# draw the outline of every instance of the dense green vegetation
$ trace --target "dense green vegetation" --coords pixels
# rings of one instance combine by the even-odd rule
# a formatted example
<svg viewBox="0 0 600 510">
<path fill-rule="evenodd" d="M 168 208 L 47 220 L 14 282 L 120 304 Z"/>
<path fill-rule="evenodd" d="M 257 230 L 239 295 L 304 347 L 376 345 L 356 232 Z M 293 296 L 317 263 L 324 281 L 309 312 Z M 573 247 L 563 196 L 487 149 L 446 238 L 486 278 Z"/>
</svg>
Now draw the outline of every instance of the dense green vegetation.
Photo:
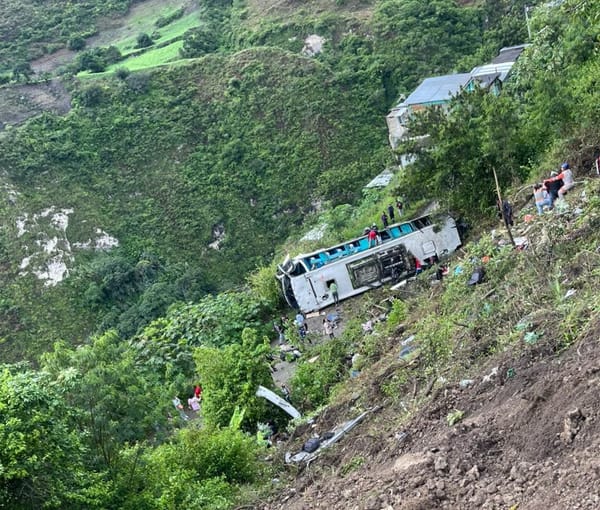
<svg viewBox="0 0 600 510">
<path fill-rule="evenodd" d="M 7 362 L 28 358 L 36 363 L 4 365 L 0 379 L 0 502 L 12 508 L 230 508 L 242 487 L 265 480 L 262 446 L 250 437 L 258 422 L 286 420 L 253 395 L 257 384 L 273 386 L 269 373 L 271 318 L 279 312 L 272 267 L 244 276 L 278 255 L 277 246 L 290 236 L 292 248 L 305 221 L 317 219 L 319 203 L 328 207 L 323 216 L 335 229 L 329 239 L 358 231 L 376 218 L 393 197 L 402 192 L 415 204 L 435 197 L 446 207 L 471 219 L 493 215 L 493 168 L 498 172 L 503 189 L 539 175 L 538 170 L 566 158 L 584 170 L 598 147 L 596 85 L 598 77 L 599 0 L 567 1 L 558 9 L 539 9 L 532 18 L 533 41 L 499 98 L 479 91 L 458 98 L 447 116 L 431 110 L 414 125 L 434 141 L 387 191 L 361 194 L 361 186 L 394 158 L 387 152 L 383 116 L 399 92 L 407 92 L 424 76 L 466 68 L 493 55 L 500 46 L 524 41 L 521 2 L 489 2 L 465 8 L 440 0 L 424 7 L 421 2 L 389 0 L 375 4 L 373 20 L 358 22 L 341 8 L 328 14 L 247 20 L 240 5 L 207 3 L 203 28 L 185 37 L 181 46 L 202 56 L 184 65 L 147 72 L 117 72 L 114 76 L 72 83 L 74 110 L 64 118 L 46 114 L 0 138 L 0 167 L 7 199 L 0 206 L 4 226 L 0 233 L 0 347 Z M 366 338 L 355 321 L 342 338 L 317 348 L 318 361 L 302 364 L 291 384 L 294 403 L 307 413 L 324 404 L 347 377 L 347 355 L 360 350 L 363 365 L 379 360 L 384 350 L 376 335 Z M 427 377 L 453 358 L 456 323 L 470 321 L 474 329 L 490 326 L 493 310 L 479 311 L 480 295 L 466 293 L 463 280 L 451 284 L 437 314 L 419 314 Z M 45 212 L 50 208 L 71 210 L 66 234 L 74 259 L 66 258 L 69 276 L 57 286 L 46 286 L 21 263 L 53 235 Z M 185 397 L 200 379 L 206 391 L 202 419 L 185 423 L 170 401 L 174 395 Z M 314 31 L 328 38 L 325 53 L 313 59 L 300 56 L 301 37 Z M 119 240 L 119 247 L 108 251 L 78 248 L 96 237 L 98 228 Z M 508 276 L 514 260 L 499 252 L 489 274 L 498 283 Z M 573 341 L 577 310 L 563 306 L 566 342 Z M 394 396 L 406 383 L 401 372 L 383 388 Z M 390 328 L 408 317 L 405 305 L 394 306 Z M 205 37 L 225 27 L 215 49 Z M 481 244 L 470 249 L 474 257 L 490 250 Z M 503 318 L 515 319 L 508 308 L 497 307 Z M 26 212 L 28 232 L 19 230 Z M 502 331 L 502 341 L 510 342 L 510 332 Z"/>
</svg>

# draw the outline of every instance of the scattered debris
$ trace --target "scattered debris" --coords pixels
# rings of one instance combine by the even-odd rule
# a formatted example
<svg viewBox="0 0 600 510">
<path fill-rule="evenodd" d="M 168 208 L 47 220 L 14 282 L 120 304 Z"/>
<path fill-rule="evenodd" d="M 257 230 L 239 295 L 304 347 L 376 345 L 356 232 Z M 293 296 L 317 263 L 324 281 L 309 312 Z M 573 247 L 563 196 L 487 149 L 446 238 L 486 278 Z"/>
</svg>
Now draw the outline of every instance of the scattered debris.
<svg viewBox="0 0 600 510">
<path fill-rule="evenodd" d="M 256 392 L 256 396 L 262 397 L 268 400 L 279 407 L 287 413 L 294 418 L 298 418 L 302 414 L 287 401 L 276 394 L 272 391 L 262 386 L 259 386 Z"/>
<path fill-rule="evenodd" d="M 288 451 L 284 457 L 287 464 L 292 462 L 296 463 L 305 461 L 309 462 L 313 459 L 324 449 L 329 447 L 340 440 L 343 436 L 355 427 L 369 414 L 377 410 L 378 407 L 367 410 L 358 416 L 358 417 L 345 423 L 341 426 L 333 430 L 333 435 L 328 435 L 328 439 L 319 442 L 318 448 L 310 453 L 304 450 L 292 456 Z"/>
</svg>

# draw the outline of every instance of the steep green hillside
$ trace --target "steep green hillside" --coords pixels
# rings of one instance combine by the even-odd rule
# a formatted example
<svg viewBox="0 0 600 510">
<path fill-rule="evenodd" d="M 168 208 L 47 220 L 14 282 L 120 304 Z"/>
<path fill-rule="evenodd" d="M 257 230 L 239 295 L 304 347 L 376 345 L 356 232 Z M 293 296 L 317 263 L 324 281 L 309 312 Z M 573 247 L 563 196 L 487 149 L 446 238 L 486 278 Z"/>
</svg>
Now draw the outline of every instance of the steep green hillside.
<svg viewBox="0 0 600 510">
<path fill-rule="evenodd" d="M 149 73 L 116 72 L 116 78 L 71 82 L 76 107 L 65 117 L 45 115 L 0 137 L 0 325 L 2 362 L 32 357 L 35 361 L 0 365 L 0 506 L 17 510 L 121 508 L 127 510 L 347 507 L 439 508 L 594 507 L 598 395 L 597 388 L 600 190 L 594 162 L 600 153 L 597 98 L 600 0 L 566 0 L 558 8 L 537 9 L 531 15 L 532 42 L 500 96 L 465 92 L 444 115 L 422 117 L 434 143 L 385 190 L 360 194 L 361 185 L 388 161 L 383 119 L 394 91 L 405 91 L 420 75 L 464 66 L 504 41 L 522 42 L 522 2 L 489 2 L 461 11 L 452 1 L 434 1 L 430 17 L 418 18 L 420 1 L 378 2 L 380 31 L 338 30 L 333 50 L 311 59 L 299 56 L 299 48 L 259 47 L 233 53 L 233 43 L 185 65 Z M 406 193 L 413 207 L 436 200 L 470 218 L 478 237 L 451 260 L 451 271 L 440 283 L 428 270 L 399 290 L 400 299 L 380 303 L 388 288 L 342 303 L 343 334 L 329 341 L 314 327 L 310 343 L 301 341 L 290 310 L 281 310 L 272 265 L 255 272 L 244 285 L 244 272 L 269 258 L 286 235 L 294 251 L 306 222 L 321 213 L 332 237 L 356 231 L 378 214 L 398 193 Z M 282 351 L 271 348 L 274 318 L 283 316 L 287 338 L 303 351 L 290 385 L 292 402 L 314 421 L 299 425 L 254 394 L 259 384 L 279 392 L 271 372 Z M 374 406 L 368 417 L 305 470 L 283 468 L 282 453 L 254 435 L 268 420 L 291 434 L 285 446 L 298 451 L 307 436 L 330 431 Z M 538 217 L 527 195 L 531 185 L 568 159 L 579 183 L 554 210 Z M 516 203 L 516 232 L 529 238 L 529 249 L 513 250 L 509 240 L 484 233 L 495 217 L 493 171 L 497 168 L 503 193 Z M 283 46 L 293 37 L 280 24 L 265 32 L 264 45 Z M 198 382 L 205 386 L 200 413 L 184 405 Z M 471 273 L 481 262 L 487 273 L 481 285 L 466 285 Z M 368 334 L 360 324 L 380 316 L 388 302 L 388 315 Z M 289 13 L 293 4 L 276 4 L 262 14 Z M 204 50 L 203 30 L 191 37 Z M 449 14 L 455 20 L 481 22 L 444 24 Z M 299 474 L 294 492 L 285 482 Z M 411 50 L 404 70 L 401 49 Z M 266 493 L 281 489 L 270 504 Z"/>
<path fill-rule="evenodd" d="M 501 32 L 513 24 L 512 3 L 462 7 L 449 0 L 440 0 L 425 9 L 420 2 L 388 0 L 374 4 L 320 5 L 309 11 L 302 5 L 265 4 L 261 15 L 256 4 L 207 2 L 198 13 L 202 26 L 187 33 L 181 44 L 189 60 L 172 67 L 132 73 L 117 63 L 114 76 L 71 82 L 74 110 L 66 117 L 44 115 L 20 129 L 9 131 L 0 142 L 0 167 L 8 196 L 1 209 L 5 225 L 3 234 L 0 338 L 11 358 L 44 350 L 59 337 L 77 343 L 90 333 L 113 327 L 126 337 L 179 301 L 189 301 L 239 283 L 248 271 L 269 260 L 278 244 L 302 224 L 308 214 L 328 201 L 333 205 L 355 203 L 365 182 L 394 160 L 387 149 L 384 116 L 399 92 L 407 92 L 420 76 L 452 70 L 490 51 L 486 45 L 520 42 L 521 30 Z M 300 55 L 309 34 L 324 37 L 323 52 L 311 58 Z M 151 51 L 138 57 L 150 68 L 162 60 Z M 483 18 L 495 14 L 496 25 L 486 31 Z"/>
<path fill-rule="evenodd" d="M 46 115 L 1 139 L 0 164 L 7 188 L 16 191 L 14 200 L 4 202 L 2 214 L 5 221 L 3 295 L 15 321 L 5 322 L 2 335 L 17 343 L 32 335 L 41 342 L 63 337 L 75 340 L 104 316 L 104 327 L 118 325 L 124 334 L 132 334 L 140 323 L 178 299 L 191 300 L 208 290 L 221 289 L 240 281 L 245 273 L 269 258 L 276 243 L 287 236 L 293 226 L 299 224 L 317 201 L 353 200 L 365 180 L 383 168 L 371 148 L 385 146 L 385 132 L 376 110 L 362 92 L 339 83 L 327 65 L 277 50 L 264 49 L 243 52 L 231 57 L 209 57 L 189 66 L 149 75 L 133 74 L 122 81 L 98 82 L 80 88 L 75 95 L 76 109 L 65 118 Z M 22 260 L 40 251 L 39 241 L 58 235 L 62 240 L 49 255 L 62 257 L 72 274 L 65 284 L 46 288 L 30 273 L 48 265 L 48 259 L 34 257 L 25 269 Z M 120 241 L 113 253 L 127 262 L 94 262 L 98 252 L 83 246 L 99 237 L 98 228 Z M 62 238 L 51 225 L 41 225 L 44 210 L 67 210 L 68 224 Z M 119 317 L 143 292 L 154 288 L 152 298 L 126 317 Z M 34 288 L 41 288 L 34 301 L 25 296 Z"/>
</svg>

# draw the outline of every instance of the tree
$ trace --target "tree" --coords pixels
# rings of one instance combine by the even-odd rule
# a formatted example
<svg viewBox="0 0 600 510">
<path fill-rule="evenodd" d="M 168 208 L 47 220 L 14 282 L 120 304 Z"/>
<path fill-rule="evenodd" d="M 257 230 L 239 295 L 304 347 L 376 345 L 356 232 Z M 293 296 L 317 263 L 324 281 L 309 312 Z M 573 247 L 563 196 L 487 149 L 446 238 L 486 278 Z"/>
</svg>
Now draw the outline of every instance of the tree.
<svg viewBox="0 0 600 510">
<path fill-rule="evenodd" d="M 206 26 L 194 28 L 185 32 L 183 40 L 183 45 L 180 51 L 183 58 L 192 58 L 201 56 L 216 50 L 218 46 L 218 42 L 215 35 L 215 31 Z"/>
<path fill-rule="evenodd" d="M 106 67 L 106 62 L 99 53 L 95 50 L 86 50 L 78 55 L 76 65 L 77 70 L 81 71 L 86 70 L 95 73 L 104 71 Z"/>
<path fill-rule="evenodd" d="M 136 41 L 136 48 L 145 48 L 151 46 L 153 43 L 151 36 L 146 33 L 140 33 L 137 38 Z"/>
<path fill-rule="evenodd" d="M 59 381 L 66 400 L 70 405 L 80 410 L 79 423 L 82 432 L 88 438 L 92 456 L 91 466 L 97 469 L 108 469 L 112 475 L 119 469 L 119 450 L 126 443 L 132 444 L 145 441 L 162 429 L 166 422 L 166 409 L 170 404 L 170 399 L 152 374 L 142 371 L 136 362 L 133 351 L 112 331 L 92 339 L 90 344 L 73 349 L 63 344 L 56 345 L 54 351 L 44 356 L 44 366 Z"/>
<path fill-rule="evenodd" d="M 96 486 L 97 492 L 88 490 L 93 481 L 93 474 L 85 471 L 84 460 L 87 450 L 82 436 L 75 427 L 78 412 L 65 401 L 58 388 L 47 373 L 4 366 L 0 373 L 0 507 L 16 509 L 63 508 L 94 508 L 100 505 L 102 488 Z"/>
<path fill-rule="evenodd" d="M 202 347 L 195 352 L 194 357 L 204 390 L 203 395 L 203 415 L 208 425 L 223 426 L 227 425 L 236 408 L 245 408 L 244 423 L 247 428 L 252 429 L 258 421 L 266 419 L 268 409 L 264 400 L 256 397 L 255 393 L 259 385 L 269 387 L 273 386 L 268 357 L 271 351 L 268 340 L 259 341 L 256 332 L 251 329 L 245 329 L 242 334 L 242 343 L 229 345 L 222 348 Z"/>
<path fill-rule="evenodd" d="M 495 189 L 491 169 L 496 169 L 502 188 L 510 185 L 514 179 L 524 178 L 523 169 L 527 161 L 527 146 L 520 135 L 516 106 L 509 96 L 495 96 L 482 88 L 471 92 L 464 93 L 450 103 L 450 111 L 446 114 L 440 109 L 430 109 L 415 117 L 408 129 L 414 137 L 403 146 L 402 150 L 418 155 L 408 175 L 414 197 L 435 197 L 451 210 L 473 216 L 489 211 L 495 202 Z M 418 135 L 430 136 L 426 145 L 420 145 Z"/>
</svg>

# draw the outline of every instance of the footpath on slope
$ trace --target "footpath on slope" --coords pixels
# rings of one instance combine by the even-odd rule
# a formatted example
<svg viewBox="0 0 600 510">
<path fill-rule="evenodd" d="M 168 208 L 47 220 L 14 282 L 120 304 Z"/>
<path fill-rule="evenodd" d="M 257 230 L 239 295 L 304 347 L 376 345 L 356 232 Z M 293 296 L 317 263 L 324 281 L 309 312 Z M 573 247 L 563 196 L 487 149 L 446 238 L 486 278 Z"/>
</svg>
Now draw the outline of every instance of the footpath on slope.
<svg viewBox="0 0 600 510">
<path fill-rule="evenodd" d="M 313 433 L 321 434 L 356 416 L 368 404 L 381 406 L 336 445 L 325 451 L 310 465 L 289 466 L 290 484 L 277 491 L 268 502 L 257 503 L 254 507 L 266 510 L 342 509 L 346 510 L 515 509 L 600 509 L 600 310 L 591 310 L 587 328 L 568 349 L 560 349 L 562 339 L 553 337 L 552 317 L 539 318 L 539 327 L 548 329 L 538 341 L 519 345 L 487 357 L 477 376 L 459 381 L 439 380 L 428 388 L 415 388 L 402 399 L 394 402 L 382 394 L 382 384 L 397 370 L 397 353 L 348 383 L 345 394 L 317 417 L 313 427 L 304 427 L 284 448 L 294 450 Z M 563 231 L 562 240 L 566 244 L 598 230 L 577 226 L 577 215 L 545 215 L 519 227 L 530 238 L 530 257 L 544 257 L 546 231 L 556 222 Z M 564 268 L 567 277 L 596 278 L 599 256 L 598 249 L 588 254 L 589 262 Z M 459 410 L 463 417 L 455 426 L 449 426 L 447 419 Z M 572 195 L 569 199 L 572 212 L 579 206 Z M 404 335 L 392 339 L 397 347 Z M 417 371 L 419 362 L 417 357 L 411 361 Z"/>
</svg>

